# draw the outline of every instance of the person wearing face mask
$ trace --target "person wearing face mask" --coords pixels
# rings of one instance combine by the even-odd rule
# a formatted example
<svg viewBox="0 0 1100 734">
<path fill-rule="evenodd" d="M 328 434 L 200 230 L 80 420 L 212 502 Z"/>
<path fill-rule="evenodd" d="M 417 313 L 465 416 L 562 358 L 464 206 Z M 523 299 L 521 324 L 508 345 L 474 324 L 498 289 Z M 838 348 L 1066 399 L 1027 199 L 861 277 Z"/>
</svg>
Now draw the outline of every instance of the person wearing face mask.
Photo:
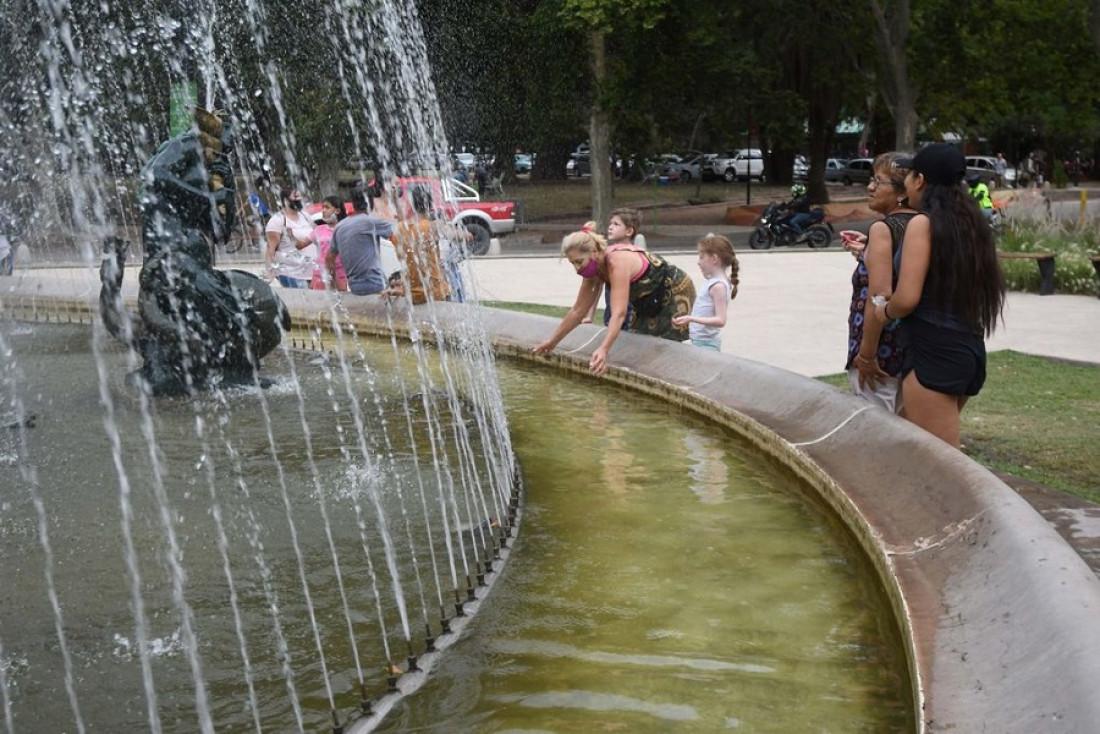
<svg viewBox="0 0 1100 734">
<path fill-rule="evenodd" d="M 269 281 L 273 274 L 285 288 L 309 289 L 318 255 L 316 246 L 310 237 L 314 228 L 311 219 L 302 211 L 304 204 L 301 194 L 297 189 L 283 188 L 280 192 L 281 209 L 271 216 L 265 228 L 267 247 L 265 261 Z"/>
<path fill-rule="evenodd" d="M 636 315 L 629 331 L 682 342 L 689 338 L 688 323 L 674 324 L 673 317 L 691 314 L 695 298 L 694 283 L 686 273 L 658 256 L 616 238 L 616 244 L 609 246 L 604 238 L 592 231 L 583 230 L 569 235 L 563 240 L 562 253 L 570 262 L 583 280 L 575 302 L 551 337 L 535 346 L 532 351 L 536 354 L 546 354 L 582 322 L 598 299 L 606 282 L 611 287 L 611 316 L 602 342 L 590 359 L 590 370 L 597 376 L 606 372 L 608 352 L 622 330 L 628 308 L 632 307 Z M 608 228 L 609 236 L 614 236 L 625 226 L 618 215 L 613 215 Z"/>
<path fill-rule="evenodd" d="M 335 258 L 335 282 L 329 282 L 330 275 L 324 264 L 326 262 L 336 224 L 347 216 L 343 202 L 338 196 L 328 196 L 322 201 L 321 208 L 314 216 L 315 228 L 310 237 L 318 249 L 319 255 L 311 284 L 312 290 L 322 290 L 333 289 L 345 292 L 349 290 L 347 276 L 339 257 Z"/>
</svg>

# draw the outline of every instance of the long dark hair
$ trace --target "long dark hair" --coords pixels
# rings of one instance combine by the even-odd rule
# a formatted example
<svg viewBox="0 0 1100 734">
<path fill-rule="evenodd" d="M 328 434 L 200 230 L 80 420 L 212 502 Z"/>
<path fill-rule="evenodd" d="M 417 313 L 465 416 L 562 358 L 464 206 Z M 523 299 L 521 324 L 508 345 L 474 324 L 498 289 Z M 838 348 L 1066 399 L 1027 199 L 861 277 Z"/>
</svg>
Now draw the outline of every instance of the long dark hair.
<svg viewBox="0 0 1100 734">
<path fill-rule="evenodd" d="M 992 231 L 974 199 L 958 185 L 941 185 L 929 184 L 921 197 L 920 208 L 930 219 L 931 249 L 926 288 L 935 307 L 955 314 L 967 324 L 990 336 L 1002 316 L 1005 297 L 1005 283 L 998 261 Z"/>
</svg>

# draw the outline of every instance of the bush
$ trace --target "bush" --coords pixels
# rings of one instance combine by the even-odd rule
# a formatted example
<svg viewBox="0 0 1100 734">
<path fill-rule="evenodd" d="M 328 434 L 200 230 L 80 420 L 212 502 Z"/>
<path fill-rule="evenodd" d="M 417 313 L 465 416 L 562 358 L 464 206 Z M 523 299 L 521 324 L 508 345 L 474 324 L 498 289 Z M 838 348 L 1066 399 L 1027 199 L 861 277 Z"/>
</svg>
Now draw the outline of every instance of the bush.
<svg viewBox="0 0 1100 734">
<path fill-rule="evenodd" d="M 1060 159 L 1056 159 L 1054 162 L 1052 177 L 1052 182 L 1055 187 L 1061 189 L 1066 188 L 1069 182 L 1068 176 L 1064 166 Z"/>
<path fill-rule="evenodd" d="M 1057 293 L 1063 294 L 1097 295 L 1099 286 L 1096 272 L 1090 260 L 1090 256 L 1100 255 L 1100 225 L 1093 223 L 1082 230 L 1065 226 L 1055 222 L 1026 222 L 1017 221 L 1003 231 L 998 244 L 999 249 L 1006 252 L 1051 252 L 1057 255 L 1055 262 L 1055 281 Z M 1025 260 L 1000 260 L 1008 290 L 1038 292 L 1040 280 L 1038 269 L 1033 262 Z"/>
</svg>

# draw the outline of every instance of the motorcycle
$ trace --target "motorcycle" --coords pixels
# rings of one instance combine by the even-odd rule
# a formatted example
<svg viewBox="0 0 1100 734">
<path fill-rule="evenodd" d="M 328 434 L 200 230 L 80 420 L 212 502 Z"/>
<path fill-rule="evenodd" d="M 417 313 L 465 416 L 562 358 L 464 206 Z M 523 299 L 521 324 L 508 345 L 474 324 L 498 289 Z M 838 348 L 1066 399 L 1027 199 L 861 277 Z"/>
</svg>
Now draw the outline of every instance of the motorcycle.
<svg viewBox="0 0 1100 734">
<path fill-rule="evenodd" d="M 811 209 L 811 219 L 800 235 L 789 224 L 790 214 L 778 203 L 774 202 L 767 205 L 756 222 L 756 227 L 749 237 L 749 246 L 754 249 L 769 249 L 774 246 L 792 246 L 805 244 L 812 248 L 824 248 L 830 245 L 835 235 L 835 231 L 832 224 L 824 221 L 825 211 L 818 207 Z"/>
</svg>

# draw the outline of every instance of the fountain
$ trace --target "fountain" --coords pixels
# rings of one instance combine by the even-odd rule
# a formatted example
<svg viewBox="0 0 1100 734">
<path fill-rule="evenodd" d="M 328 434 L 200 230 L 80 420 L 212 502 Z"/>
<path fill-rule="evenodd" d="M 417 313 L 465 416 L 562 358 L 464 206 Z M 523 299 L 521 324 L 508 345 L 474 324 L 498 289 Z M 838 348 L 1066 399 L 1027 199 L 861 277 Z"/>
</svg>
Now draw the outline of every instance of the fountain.
<svg viewBox="0 0 1100 734">
<path fill-rule="evenodd" d="M 15 78 L 0 97 L 2 199 L 26 226 L 20 238 L 35 264 L 68 264 L 73 277 L 19 263 L 16 278 L 0 278 L 0 494 L 5 613 L 0 619 L 0 688 L 6 728 L 198 730 L 232 729 L 365 730 L 446 721 L 471 731 L 494 714 L 516 728 L 567 717 L 579 728 L 635 722 L 641 728 L 768 726 L 791 709 L 806 709 L 790 730 L 820 723 L 821 710 L 861 699 L 835 719 L 871 729 L 1087 730 L 1100 716 L 1090 685 L 1100 671 L 1099 583 L 1046 525 L 986 471 L 906 425 L 890 421 L 824 386 L 726 355 L 696 355 L 685 368 L 682 347 L 624 334 L 606 386 L 576 377 L 532 407 L 517 442 L 533 453 L 540 484 L 560 472 L 561 491 L 602 500 L 595 515 L 573 495 L 547 505 L 566 517 L 557 536 L 538 523 L 538 546 L 525 547 L 517 523 L 532 524 L 521 498 L 498 362 L 531 363 L 532 336 L 548 332 L 546 319 L 448 303 L 410 305 L 283 291 L 293 325 L 259 370 L 255 358 L 225 379 L 181 371 L 185 389 L 136 390 L 123 376 L 143 368 L 140 343 L 107 339 L 116 307 L 102 320 L 94 275 L 103 241 L 136 239 L 138 173 L 171 128 L 165 99 L 174 94 L 233 114 L 235 171 L 243 182 L 276 170 L 309 188 L 309 147 L 335 136 L 354 160 L 373 159 L 399 174 L 438 166 L 446 150 L 414 11 L 404 4 L 337 5 L 319 18 L 337 76 L 339 126 L 303 138 L 289 81 L 307 58 L 281 39 L 310 19 L 256 0 L 187 7 L 44 1 L 2 27 Z M 644 462 L 625 423 L 648 425 L 661 409 L 699 417 L 681 443 L 689 468 Z M 740 489 L 695 477 L 734 471 L 726 453 L 756 458 L 735 473 L 769 476 L 798 518 L 781 522 L 737 505 L 775 494 L 769 482 Z M 590 411 L 607 389 L 647 393 L 660 407 L 639 420 L 610 412 L 578 427 L 568 412 Z M 583 327 L 538 368 L 583 374 L 597 327 Z M 510 588 L 530 586 L 524 574 L 557 571 L 564 577 L 531 607 Z M 769 519 L 753 542 L 738 547 L 725 531 L 743 515 Z M 828 606 L 812 579 L 838 584 L 848 566 L 860 571 L 840 595 L 852 605 Z M 123 304 L 137 303 L 141 292 L 121 279 L 116 246 L 107 267 Z M 819 633 L 782 652 L 751 642 L 819 628 Z M 587 435 L 604 437 L 617 464 L 588 464 Z M 772 559 L 766 573 L 710 578 L 699 572 L 756 568 L 756 552 Z M 593 597 L 567 573 L 594 559 L 587 583 L 605 594 Z M 799 525 L 822 538 L 823 554 L 803 553 Z M 640 496 L 641 488 L 672 491 L 692 508 Z M 640 518 L 614 499 L 656 501 Z M 818 605 L 833 624 L 803 621 L 806 608 Z M 744 437 L 727 446 L 710 432 L 716 425 Z M 849 619 L 862 616 L 875 635 L 851 634 Z M 720 705 L 748 688 L 761 702 Z M 835 671 L 846 666 L 861 670 L 849 685 Z M 681 512 L 696 522 L 662 529 Z M 592 549 L 593 557 L 563 553 L 573 545 Z M 803 571 L 793 579 L 777 575 L 785 564 Z M 564 415 L 538 412 L 560 400 Z M 536 394 L 541 375 L 517 392 Z M 542 457 L 554 441 L 568 452 Z M 452 697 L 481 703 L 446 708 Z M 526 433 L 550 430 L 541 444 Z"/>
</svg>

